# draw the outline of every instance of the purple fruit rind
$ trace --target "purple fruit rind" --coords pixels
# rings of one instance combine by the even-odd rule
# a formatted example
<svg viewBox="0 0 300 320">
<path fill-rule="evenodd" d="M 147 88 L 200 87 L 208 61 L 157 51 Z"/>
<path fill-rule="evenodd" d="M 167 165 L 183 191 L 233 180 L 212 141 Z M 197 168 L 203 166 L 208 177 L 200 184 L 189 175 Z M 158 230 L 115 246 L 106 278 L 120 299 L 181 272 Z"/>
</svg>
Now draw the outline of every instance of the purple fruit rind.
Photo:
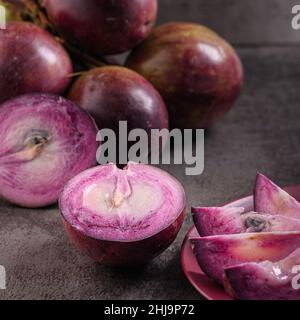
<svg viewBox="0 0 300 320">
<path fill-rule="evenodd" d="M 181 228 L 185 215 L 185 211 L 183 210 L 174 222 L 165 229 L 156 234 L 151 236 L 148 238 L 137 241 L 127 242 L 101 240 L 91 237 L 80 231 L 63 218 L 63 224 L 71 242 L 82 252 L 87 255 L 95 261 L 101 264 L 109 266 L 133 266 L 142 265 L 153 259 L 159 255 L 164 251 L 172 244 Z"/>
</svg>

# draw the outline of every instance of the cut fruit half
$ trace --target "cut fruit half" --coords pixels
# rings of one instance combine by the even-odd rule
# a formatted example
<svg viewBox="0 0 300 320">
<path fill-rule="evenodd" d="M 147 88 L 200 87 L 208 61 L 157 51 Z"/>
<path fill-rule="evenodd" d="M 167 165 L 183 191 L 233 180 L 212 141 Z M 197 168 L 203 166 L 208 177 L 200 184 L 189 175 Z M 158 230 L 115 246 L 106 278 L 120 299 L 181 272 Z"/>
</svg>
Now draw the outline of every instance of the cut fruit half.
<svg viewBox="0 0 300 320">
<path fill-rule="evenodd" d="M 87 113 L 72 102 L 64 98 L 47 94 L 31 94 L 16 98 L 6 102 L 0 106 L 0 135 L 2 139 L 0 147 L 0 196 L 15 204 L 27 207 L 41 207 L 57 202 L 59 195 L 68 181 L 79 173 L 91 167 L 96 165 L 96 153 L 99 144 L 96 140 L 97 128 L 94 121 Z"/>
<path fill-rule="evenodd" d="M 125 170 L 120 170 L 113 164 L 98 167 L 82 173 L 69 182 L 65 188 L 60 200 L 60 207 L 66 228 L 71 239 L 78 247 L 97 261 L 109 265 L 139 264 L 150 260 L 163 251 L 171 244 L 176 237 L 182 224 L 185 210 L 185 195 L 181 184 L 174 178 L 162 170 L 149 166 L 133 163 L 129 163 Z"/>
</svg>

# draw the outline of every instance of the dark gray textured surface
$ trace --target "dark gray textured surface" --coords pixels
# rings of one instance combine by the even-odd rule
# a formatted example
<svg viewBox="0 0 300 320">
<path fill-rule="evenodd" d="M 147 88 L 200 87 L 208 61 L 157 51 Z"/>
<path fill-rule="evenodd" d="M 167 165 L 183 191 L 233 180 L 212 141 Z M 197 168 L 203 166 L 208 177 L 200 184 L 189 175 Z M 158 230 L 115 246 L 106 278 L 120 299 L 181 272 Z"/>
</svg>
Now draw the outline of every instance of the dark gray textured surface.
<svg viewBox="0 0 300 320">
<path fill-rule="evenodd" d="M 299 1 L 289 0 L 158 0 L 160 8 L 159 15 L 159 23 L 165 23 L 169 21 L 190 21 L 207 25 L 215 30 L 227 39 L 236 44 L 245 44 L 262 43 L 266 44 L 275 43 L 299 43 L 300 39 L 300 30 L 296 31 L 292 29 L 291 24 L 292 16 L 291 11 L 293 6 L 300 3 Z"/>
<path fill-rule="evenodd" d="M 300 47 L 240 49 L 246 72 L 246 85 L 243 94 L 233 110 L 206 135 L 205 173 L 200 177 L 185 177 L 183 167 L 164 167 L 172 173 L 184 184 L 188 198 L 188 208 L 191 204 L 212 205 L 219 205 L 225 202 L 251 193 L 256 171 L 260 170 L 282 185 L 300 183 L 300 128 L 299 123 L 300 111 L 299 85 L 300 81 Z M 180 249 L 182 241 L 191 224 L 191 216 L 187 217 L 183 228 L 177 240 L 171 247 L 144 270 L 132 270 L 118 271 L 98 266 L 89 259 L 76 251 L 69 243 L 61 225 L 58 211 L 56 207 L 45 210 L 24 210 L 0 202 L 0 263 L 6 267 L 8 276 L 7 291 L 0 291 L 0 299 L 169 299 L 197 299 L 201 298 L 183 276 L 180 265 Z"/>
</svg>

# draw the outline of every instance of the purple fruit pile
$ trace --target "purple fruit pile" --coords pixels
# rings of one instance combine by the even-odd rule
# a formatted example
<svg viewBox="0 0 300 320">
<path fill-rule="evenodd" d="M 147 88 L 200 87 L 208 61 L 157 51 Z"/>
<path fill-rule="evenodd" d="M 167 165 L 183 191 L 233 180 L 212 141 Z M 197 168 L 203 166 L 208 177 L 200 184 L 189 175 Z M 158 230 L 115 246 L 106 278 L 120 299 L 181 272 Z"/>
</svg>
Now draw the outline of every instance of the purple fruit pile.
<svg viewBox="0 0 300 320">
<path fill-rule="evenodd" d="M 71 83 L 70 97 L 94 114 L 101 129 L 104 125 L 111 129 L 117 127 L 119 118 L 126 118 L 129 128 L 167 128 L 170 117 L 172 127 L 187 128 L 207 128 L 231 109 L 243 86 L 243 69 L 240 59 L 232 46 L 213 31 L 204 26 L 190 23 L 171 23 L 154 28 L 156 22 L 158 7 L 158 0 L 41 0 L 20 1 L 17 9 L 20 17 L 30 22 L 9 22 L 7 30 L 0 30 L 0 103 L 21 94 L 41 92 L 46 93 L 67 94 L 68 85 Z M 115 59 L 106 56 L 130 52 L 125 65 L 140 74 L 140 78 L 125 68 L 107 68 Z M 71 56 L 76 73 L 72 74 Z M 77 80 L 73 86 L 71 80 Z M 99 66 L 107 66 L 99 70 Z M 150 105 L 146 104 L 149 97 Z M 102 77 L 106 78 L 105 84 Z"/>
<path fill-rule="evenodd" d="M 294 275 L 292 268 L 300 264 L 300 203 L 286 192 L 264 176 L 258 173 L 255 186 L 253 207 L 256 212 L 247 212 L 244 208 L 231 206 L 206 208 L 196 207 L 192 208 L 194 222 L 200 237 L 191 239 L 194 253 L 201 268 L 211 279 L 220 285 L 223 285 L 228 292 L 239 299 L 269 299 L 273 300 L 284 299 L 295 299 L 300 300 L 300 292 L 292 286 Z"/>
</svg>

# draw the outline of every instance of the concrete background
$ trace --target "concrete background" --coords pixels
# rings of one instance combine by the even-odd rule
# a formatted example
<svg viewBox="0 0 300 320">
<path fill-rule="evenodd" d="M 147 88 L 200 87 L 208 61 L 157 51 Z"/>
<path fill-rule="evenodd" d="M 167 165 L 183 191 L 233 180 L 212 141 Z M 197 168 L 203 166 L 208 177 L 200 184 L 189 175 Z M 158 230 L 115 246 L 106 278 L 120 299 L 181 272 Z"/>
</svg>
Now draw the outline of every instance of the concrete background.
<svg viewBox="0 0 300 320">
<path fill-rule="evenodd" d="M 158 23 L 164 23 L 170 21 L 181 21 L 185 20 L 198 23 L 204 24 L 212 28 L 234 44 L 237 45 L 244 45 L 259 44 L 263 45 L 276 44 L 286 44 L 290 43 L 297 44 L 300 39 L 300 31 L 294 31 L 291 27 L 291 10 L 293 6 L 300 3 L 294 0 L 159 0 L 160 9 Z"/>
<path fill-rule="evenodd" d="M 165 166 L 163 168 L 176 176 L 184 185 L 188 198 L 188 208 L 193 204 L 200 204 L 204 206 L 216 206 L 251 193 L 257 169 L 266 174 L 281 185 L 300 184 L 300 128 L 299 124 L 300 114 L 299 86 L 300 82 L 300 49 L 297 45 L 298 33 L 290 30 L 290 8 L 293 1 L 281 0 L 257 0 L 253 1 L 229 0 L 200 0 L 160 0 L 161 8 L 160 21 L 175 20 L 199 21 L 210 25 L 237 45 L 245 67 L 246 79 L 245 88 L 241 97 L 231 112 L 206 134 L 205 173 L 197 177 L 185 177 L 183 167 Z M 181 270 L 180 259 L 181 244 L 186 233 L 192 224 L 189 212 L 179 236 L 174 244 L 164 253 L 143 270 L 128 270 L 118 271 L 100 266 L 76 251 L 66 238 L 56 205 L 46 209 L 30 210 L 18 208 L 0 201 L 0 262 L 7 270 L 7 290 L 0 291 L 0 299 L 195 299 L 202 299 L 185 278 Z"/>
</svg>

